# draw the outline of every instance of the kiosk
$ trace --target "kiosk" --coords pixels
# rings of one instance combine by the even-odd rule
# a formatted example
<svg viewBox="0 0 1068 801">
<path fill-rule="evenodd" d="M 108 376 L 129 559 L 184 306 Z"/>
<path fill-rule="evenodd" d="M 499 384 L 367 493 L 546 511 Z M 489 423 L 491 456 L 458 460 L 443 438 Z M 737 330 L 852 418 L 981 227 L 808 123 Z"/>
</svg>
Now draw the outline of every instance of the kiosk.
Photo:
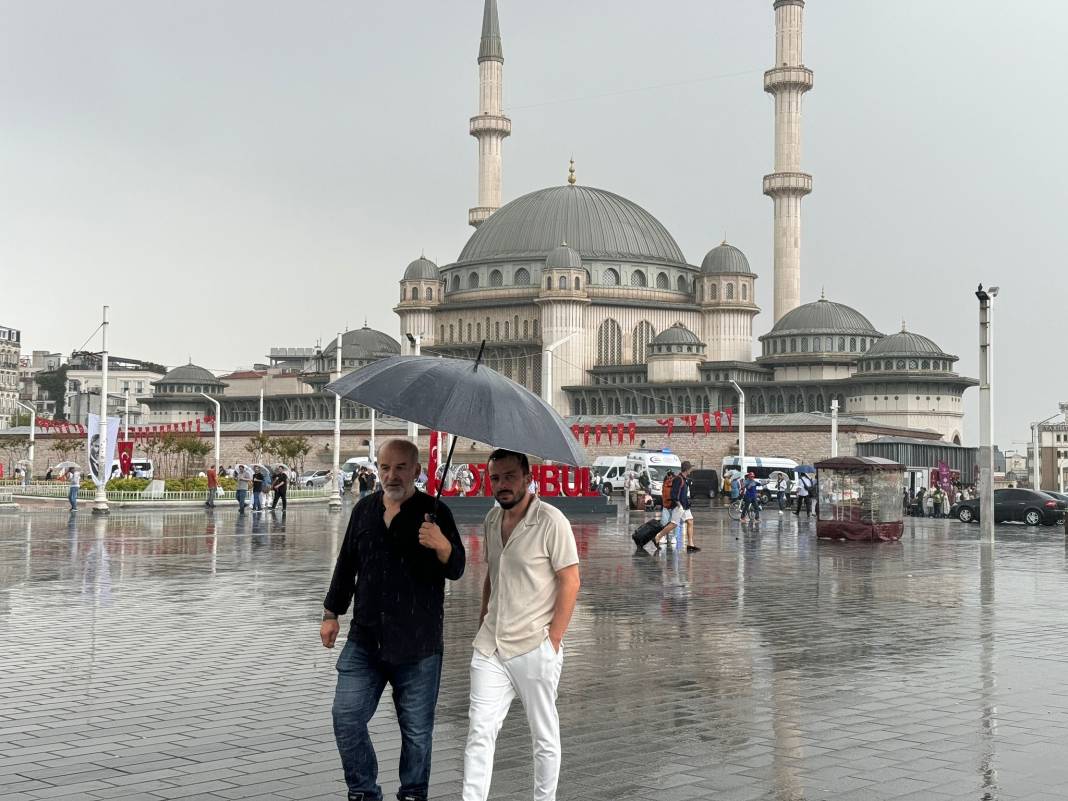
<svg viewBox="0 0 1068 801">
<path fill-rule="evenodd" d="M 818 497 L 817 518 L 817 536 L 821 538 L 861 541 L 895 541 L 901 538 L 903 531 L 902 488 L 904 484 L 905 467 L 897 462 L 877 457 L 857 457 L 848 456 L 829 459 L 816 464 Z"/>
</svg>

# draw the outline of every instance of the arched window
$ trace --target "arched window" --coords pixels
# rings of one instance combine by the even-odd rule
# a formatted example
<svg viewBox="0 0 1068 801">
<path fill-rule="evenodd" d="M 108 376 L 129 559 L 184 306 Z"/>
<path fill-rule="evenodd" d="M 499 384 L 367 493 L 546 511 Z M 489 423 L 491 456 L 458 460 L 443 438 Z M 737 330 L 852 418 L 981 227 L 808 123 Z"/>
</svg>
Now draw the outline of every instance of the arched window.
<svg viewBox="0 0 1068 801">
<path fill-rule="evenodd" d="M 450 324 L 449 327 L 449 342 L 453 342 L 454 340 L 454 325 Z"/>
<path fill-rule="evenodd" d="M 729 283 L 725 285 L 725 300 L 733 300 L 735 296 L 733 283 Z"/>
<path fill-rule="evenodd" d="M 824 399 L 822 395 L 818 395 L 816 399 L 816 410 L 820 412 L 824 412 Z"/>
<path fill-rule="evenodd" d="M 857 348 L 857 341 L 855 337 L 850 337 L 850 352 L 856 352 Z"/>
<path fill-rule="evenodd" d="M 797 352 L 797 342 L 796 338 L 790 338 L 790 352 L 793 353 Z"/>
<path fill-rule="evenodd" d="M 845 352 L 846 347 L 845 346 L 845 337 L 838 337 L 838 352 Z"/>
<path fill-rule="evenodd" d="M 611 286 L 620 286 L 620 274 L 613 268 L 609 268 L 604 272 L 603 281 L 604 285 Z"/>
<path fill-rule="evenodd" d="M 468 342 L 472 340 L 472 325 L 473 324 L 469 323 L 467 325 L 467 329 L 466 333 Z"/>
<path fill-rule="evenodd" d="M 419 300 L 419 291 L 418 287 L 412 287 L 411 292 L 411 300 Z"/>
<path fill-rule="evenodd" d="M 568 276 L 560 276 L 558 283 L 558 288 L 561 290 L 568 290 Z"/>
<path fill-rule="evenodd" d="M 425 299 L 431 302 L 434 298 L 434 293 L 433 288 L 427 287 L 425 291 Z"/>
<path fill-rule="evenodd" d="M 460 290 L 460 286 L 461 280 L 459 274 L 452 276 L 451 290 L 455 292 Z"/>
<path fill-rule="evenodd" d="M 525 286 L 530 284 L 530 272 L 525 268 L 518 268 L 514 275 L 514 284 L 518 286 Z"/>
<path fill-rule="evenodd" d="M 803 337 L 801 340 L 801 352 L 806 353 L 808 352 L 808 346 L 809 342 L 807 337 Z"/>
<path fill-rule="evenodd" d="M 794 396 L 791 395 L 789 398 L 787 408 L 788 412 L 792 413 L 796 411 L 796 402 Z"/>
<path fill-rule="evenodd" d="M 893 362 L 890 360 L 884 360 L 883 367 L 883 369 L 888 370 L 892 370 L 893 368 Z"/>
<path fill-rule="evenodd" d="M 525 340 L 529 339 L 529 320 L 523 320 L 523 339 Z"/>
<path fill-rule="evenodd" d="M 647 279 L 645 273 L 639 270 L 634 270 L 630 276 L 630 285 L 633 287 L 647 287 Z"/>
<path fill-rule="evenodd" d="M 539 322 L 536 318 L 532 323 L 532 332 L 535 339 L 539 336 Z"/>
<path fill-rule="evenodd" d="M 509 322 L 505 320 L 504 325 L 504 339 L 506 340 L 510 339 L 509 328 Z"/>
<path fill-rule="evenodd" d="M 828 352 L 832 352 L 834 349 L 834 341 L 833 337 L 825 337 L 825 350 Z"/>
<path fill-rule="evenodd" d="M 498 321 L 494 323 L 494 330 L 495 334 L 494 338 L 499 341 L 501 337 L 500 334 L 500 322 Z"/>
<path fill-rule="evenodd" d="M 597 342 L 598 352 L 597 365 L 619 365 L 622 360 L 622 330 L 618 322 L 613 319 L 606 319 L 599 325 Z"/>
<path fill-rule="evenodd" d="M 709 299 L 714 301 L 718 299 L 718 284 L 712 283 L 709 287 Z"/>
<path fill-rule="evenodd" d="M 489 280 L 489 287 L 501 287 L 503 284 L 503 275 L 500 270 L 495 269 L 490 273 Z"/>
<path fill-rule="evenodd" d="M 457 334 L 459 341 L 463 341 L 464 326 L 462 318 L 459 318 L 457 326 Z"/>
<path fill-rule="evenodd" d="M 677 291 L 685 293 L 689 293 L 691 291 L 689 282 L 685 276 L 679 276 L 676 283 Z"/>
<path fill-rule="evenodd" d="M 440 339 L 443 343 L 445 340 L 445 326 L 442 324 L 440 327 Z"/>
<path fill-rule="evenodd" d="M 748 300 L 748 289 L 747 284 L 743 283 L 741 285 L 741 300 Z"/>
<path fill-rule="evenodd" d="M 646 363 L 650 344 L 655 335 L 655 330 L 649 322 L 643 320 L 632 330 L 632 361 L 635 363 Z"/>
<path fill-rule="evenodd" d="M 482 339 L 482 324 L 477 322 L 476 327 L 476 339 L 481 342 Z"/>
<path fill-rule="evenodd" d="M 577 276 L 574 281 L 574 287 L 575 291 L 577 291 L 581 290 L 581 279 Z"/>
<path fill-rule="evenodd" d="M 552 290 L 553 286 L 553 280 L 551 276 L 546 278 L 546 289 L 551 290 Z"/>
<path fill-rule="evenodd" d="M 661 272 L 657 274 L 656 283 L 656 289 L 669 289 L 670 285 L 669 278 L 665 272 Z"/>
<path fill-rule="evenodd" d="M 704 298 L 704 285 L 699 283 L 696 285 L 697 289 L 697 297 L 699 302 L 703 302 Z"/>
<path fill-rule="evenodd" d="M 929 360 L 923 360 L 922 365 L 922 369 L 926 370 L 930 370 L 931 364 Z"/>
<path fill-rule="evenodd" d="M 860 343 L 860 352 L 867 352 L 867 346 L 868 342 L 867 338 L 861 338 Z"/>
<path fill-rule="evenodd" d="M 797 411 L 801 412 L 805 410 L 804 400 L 804 396 L 799 394 L 797 397 Z"/>
<path fill-rule="evenodd" d="M 467 285 L 469 289 L 479 288 L 479 275 L 475 272 L 471 272 L 468 277 Z"/>
</svg>

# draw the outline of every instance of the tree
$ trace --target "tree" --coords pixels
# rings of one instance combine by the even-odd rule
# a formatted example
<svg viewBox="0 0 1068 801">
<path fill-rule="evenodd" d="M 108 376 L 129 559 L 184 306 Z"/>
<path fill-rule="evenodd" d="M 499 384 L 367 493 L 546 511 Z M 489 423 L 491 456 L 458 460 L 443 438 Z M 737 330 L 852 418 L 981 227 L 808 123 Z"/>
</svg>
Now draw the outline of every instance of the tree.
<svg viewBox="0 0 1068 801">
<path fill-rule="evenodd" d="M 305 458 L 312 448 L 310 441 L 306 437 L 299 436 L 295 437 L 280 437 L 273 440 L 274 454 L 287 465 L 294 468 L 299 472 L 303 472 Z"/>
<path fill-rule="evenodd" d="M 55 370 L 38 372 L 34 378 L 38 386 L 47 393 L 47 398 L 55 402 L 54 420 L 65 420 L 65 401 L 67 382 L 68 365 L 63 365 Z"/>
<path fill-rule="evenodd" d="M 14 467 L 19 461 L 27 456 L 29 447 L 29 441 L 28 437 L 12 437 L 10 438 L 4 438 L 0 443 L 0 452 L 5 457 L 4 461 L 8 464 L 9 472 L 13 472 Z"/>
<path fill-rule="evenodd" d="M 275 455 L 274 446 L 274 440 L 265 434 L 258 434 L 250 438 L 244 447 L 246 452 L 250 454 L 250 458 L 261 462 L 265 455 L 270 456 Z"/>
<path fill-rule="evenodd" d="M 84 438 L 78 435 L 71 435 L 69 436 L 57 436 L 51 443 L 53 452 L 61 457 L 60 461 L 75 461 L 84 460 L 84 456 L 86 449 L 86 442 Z"/>
</svg>

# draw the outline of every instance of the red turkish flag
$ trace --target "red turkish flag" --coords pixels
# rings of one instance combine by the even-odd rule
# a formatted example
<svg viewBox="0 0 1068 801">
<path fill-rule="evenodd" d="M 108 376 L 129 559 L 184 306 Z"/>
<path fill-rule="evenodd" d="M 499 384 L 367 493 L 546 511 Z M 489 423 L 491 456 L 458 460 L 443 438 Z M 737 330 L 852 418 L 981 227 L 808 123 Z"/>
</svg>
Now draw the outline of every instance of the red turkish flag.
<svg viewBox="0 0 1068 801">
<path fill-rule="evenodd" d="M 710 416 L 709 412 L 705 412 L 702 414 L 702 418 L 703 430 L 706 435 L 710 433 L 711 427 L 710 420 Z"/>
<path fill-rule="evenodd" d="M 687 421 L 689 424 L 691 431 L 691 435 L 696 435 L 697 415 L 687 415 Z"/>
<path fill-rule="evenodd" d="M 574 424 L 571 426 L 571 430 L 576 441 L 580 438 L 581 428 L 579 424 Z"/>
<path fill-rule="evenodd" d="M 620 422 L 617 426 L 617 444 L 623 444 L 624 434 L 624 424 Z"/>
<path fill-rule="evenodd" d="M 726 411 L 727 421 L 728 430 L 731 430 L 733 422 L 733 409 L 729 407 Z"/>
<path fill-rule="evenodd" d="M 715 427 L 717 431 L 722 431 L 722 412 L 718 410 L 714 412 Z"/>
<path fill-rule="evenodd" d="M 601 440 L 602 432 L 602 425 L 598 423 L 595 427 L 595 443 L 599 445 Z"/>
<path fill-rule="evenodd" d="M 667 428 L 667 436 L 670 438 L 672 434 L 674 426 L 675 421 L 674 417 L 669 417 L 671 418 L 657 419 L 657 423 Z"/>
<path fill-rule="evenodd" d="M 629 440 L 630 444 L 633 444 L 635 440 L 636 430 L 636 423 L 632 421 L 628 424 L 629 436 Z"/>
<path fill-rule="evenodd" d="M 590 437 L 590 425 L 586 424 L 583 428 L 583 442 L 584 446 L 588 446 Z"/>
</svg>

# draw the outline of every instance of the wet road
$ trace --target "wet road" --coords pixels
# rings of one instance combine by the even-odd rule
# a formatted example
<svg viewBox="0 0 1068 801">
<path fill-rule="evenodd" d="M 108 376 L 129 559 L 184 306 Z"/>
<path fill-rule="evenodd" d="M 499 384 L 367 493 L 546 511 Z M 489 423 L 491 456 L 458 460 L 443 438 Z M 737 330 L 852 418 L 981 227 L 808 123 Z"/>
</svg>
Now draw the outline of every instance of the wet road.
<svg viewBox="0 0 1068 801">
<path fill-rule="evenodd" d="M 1068 726 L 1068 556 L 1061 530 L 1000 526 L 994 552 L 978 546 L 978 529 L 950 521 L 909 521 L 901 543 L 875 545 L 816 542 L 813 526 L 790 515 L 767 517 L 759 529 L 744 531 L 718 510 L 697 510 L 700 553 L 635 556 L 627 535 L 638 520 L 576 524 L 584 585 L 567 645 L 560 701 L 564 755 L 560 799 L 743 800 L 988 799 L 1062 800 L 1068 796 L 1068 762 L 1062 758 Z M 336 654 L 318 644 L 318 617 L 345 518 L 307 507 L 259 520 L 231 512 L 118 513 L 105 520 L 50 512 L 0 513 L 0 798 L 292 799 L 345 798 L 329 718 Z M 469 570 L 447 595 L 446 659 L 435 741 L 432 798 L 458 798 L 466 724 L 467 672 L 484 568 L 476 527 L 464 526 Z M 529 799 L 532 776 L 529 736 L 517 702 L 501 734 L 492 799 Z M 387 797 L 395 792 L 399 735 L 387 700 L 373 724 Z"/>
</svg>

